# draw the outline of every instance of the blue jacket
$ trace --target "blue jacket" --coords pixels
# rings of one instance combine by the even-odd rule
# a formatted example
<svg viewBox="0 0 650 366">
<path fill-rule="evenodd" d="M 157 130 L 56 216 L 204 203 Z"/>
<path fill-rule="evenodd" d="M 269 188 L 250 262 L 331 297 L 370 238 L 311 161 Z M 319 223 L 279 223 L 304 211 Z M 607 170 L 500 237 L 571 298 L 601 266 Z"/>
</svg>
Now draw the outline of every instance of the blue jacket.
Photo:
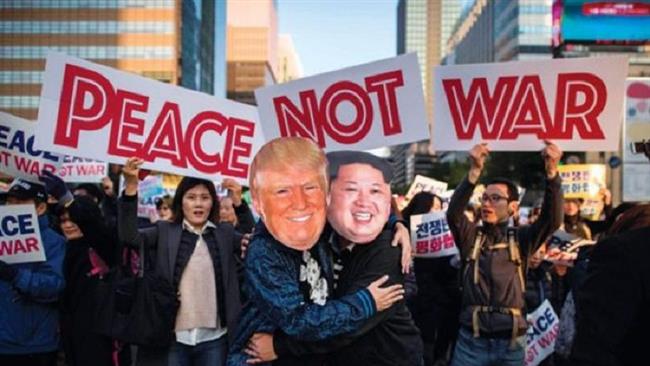
<svg viewBox="0 0 650 366">
<path fill-rule="evenodd" d="M 303 253 L 289 248 L 276 241 L 260 221 L 246 254 L 244 290 L 248 300 L 242 312 L 233 344 L 231 345 L 227 365 L 232 366 L 246 365 L 247 356 L 244 351 L 249 338 L 256 332 L 273 333 L 277 329 L 291 336 L 308 341 L 315 341 L 358 330 L 366 320 L 375 314 L 376 310 L 374 302 L 368 290 L 364 288 L 349 295 L 318 305 L 305 296 L 305 285 L 300 280 Z M 309 251 L 319 264 L 321 274 L 328 282 L 327 290 L 331 291 L 333 282 L 331 260 L 325 249 L 327 243 L 322 236 L 320 241 Z"/>
<path fill-rule="evenodd" d="M 50 228 L 46 215 L 41 215 L 38 219 L 41 235 L 46 257 L 46 262 L 14 264 L 18 270 L 17 276 L 12 283 L 0 280 L 0 354 L 21 354 L 51 352 L 57 350 L 59 345 L 58 326 L 58 299 L 64 288 L 63 263 L 65 255 L 65 239 Z"/>
</svg>

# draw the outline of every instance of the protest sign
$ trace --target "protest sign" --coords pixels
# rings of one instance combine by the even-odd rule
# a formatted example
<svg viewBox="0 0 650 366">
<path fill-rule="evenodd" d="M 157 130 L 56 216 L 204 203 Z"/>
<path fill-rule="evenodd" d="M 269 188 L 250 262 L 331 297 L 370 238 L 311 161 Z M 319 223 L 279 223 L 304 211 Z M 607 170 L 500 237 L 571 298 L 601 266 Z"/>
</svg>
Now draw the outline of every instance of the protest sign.
<svg viewBox="0 0 650 366">
<path fill-rule="evenodd" d="M 68 156 L 64 156 L 62 166 L 58 169 L 57 173 L 66 183 L 83 183 L 87 182 L 92 183 L 99 183 L 104 177 L 108 176 L 108 164 L 103 162 L 97 161 L 93 159 L 74 157 Z"/>
<path fill-rule="evenodd" d="M 137 213 L 138 217 L 150 218 L 157 215 L 156 207 L 155 203 L 157 198 L 161 198 L 165 193 L 163 189 L 163 178 L 159 175 L 149 175 L 138 183 L 138 208 Z"/>
<path fill-rule="evenodd" d="M 601 215 L 604 208 L 604 201 L 600 198 L 585 198 L 583 203 L 580 206 L 580 216 L 586 219 L 594 221 L 600 220 Z"/>
<path fill-rule="evenodd" d="M 40 150 L 35 147 L 35 137 L 34 135 L 35 123 L 0 111 L 0 167 L 3 173 L 34 182 L 38 182 L 38 177 L 43 169 L 52 172 L 56 172 L 62 164 L 62 156 L 48 151 Z"/>
<path fill-rule="evenodd" d="M 623 165 L 623 201 L 628 202 L 641 202 L 650 200 L 650 185 L 648 182 L 648 177 L 650 177 L 650 163 L 640 164 L 631 163 Z"/>
<path fill-rule="evenodd" d="M 430 192 L 440 197 L 443 194 L 447 191 L 448 183 L 439 181 L 420 175 L 416 175 L 414 180 L 409 189 L 405 197 L 408 202 L 414 195 L 422 191 Z"/>
<path fill-rule="evenodd" d="M 38 182 L 38 177 L 42 169 L 55 173 L 65 181 L 71 183 L 79 183 L 84 182 L 99 183 L 103 177 L 108 175 L 108 167 L 106 163 L 96 161 L 92 159 L 81 158 L 53 153 L 49 151 L 35 149 L 35 135 L 36 123 L 0 111 L 0 166 L 3 172 L 13 177 L 21 178 L 29 181 Z"/>
<path fill-rule="evenodd" d="M 562 229 L 557 229 L 547 241 L 548 245 L 544 260 L 555 264 L 572 267 L 578 256 L 578 252 L 580 247 L 596 244 L 593 240 L 586 239 L 573 234 L 568 233 Z"/>
<path fill-rule="evenodd" d="M 628 78 L 626 82 L 625 97 L 625 112 L 623 160 L 624 163 L 636 163 L 647 164 L 649 159 L 643 154 L 633 154 L 631 146 L 634 142 L 640 142 L 650 140 L 650 78 Z"/>
<path fill-rule="evenodd" d="M 445 212 L 440 211 L 430 213 L 421 215 L 415 215 L 410 217 L 411 244 L 415 251 L 415 258 L 434 258 L 458 254 L 458 250 L 455 244 L 453 236 L 448 226 Z"/>
<path fill-rule="evenodd" d="M 45 253 L 42 243 L 38 220 L 33 203 L 23 205 L 4 205 L 0 206 L 0 260 L 12 264 L 18 263 L 39 262 L 46 260 Z"/>
<path fill-rule="evenodd" d="M 262 132 L 257 123 L 257 112 L 255 107 L 204 94 L 142 77 L 54 52 L 48 52 L 36 131 L 38 147 L 46 150 L 121 164 L 133 156 L 144 159 L 143 168 L 182 175 L 211 179 L 230 177 L 242 183 L 246 181 L 250 164 L 254 155 L 264 141 Z"/>
<path fill-rule="evenodd" d="M 555 342 L 557 338 L 559 327 L 559 319 L 548 300 L 545 300 L 536 310 L 527 315 L 527 321 L 529 325 L 527 332 L 527 338 L 525 362 L 525 366 L 536 366 L 547 357 L 554 352 Z"/>
<path fill-rule="evenodd" d="M 311 139 L 326 151 L 347 150 L 363 150 L 429 139 L 429 130 L 425 109 L 420 69 L 415 54 L 408 54 L 393 58 L 300 79 L 290 82 L 258 89 L 255 92 L 259 115 L 266 138 L 270 139 L 282 136 L 299 136 Z"/>
<path fill-rule="evenodd" d="M 540 150 L 545 139 L 551 140 L 565 151 L 613 151 L 618 149 L 623 111 L 624 83 L 627 75 L 628 63 L 626 55 L 610 57 L 509 62 L 505 63 L 441 66 L 436 66 L 433 85 L 434 101 L 434 114 L 432 147 L 439 151 L 466 151 L 479 142 L 487 142 L 491 150 L 529 151 Z"/>
<path fill-rule="evenodd" d="M 562 188 L 565 199 L 572 198 L 586 198 L 590 197 L 594 198 L 598 196 L 600 189 L 606 187 L 606 169 L 605 165 L 599 164 L 569 164 L 559 166 L 558 171 L 562 180 Z"/>
</svg>

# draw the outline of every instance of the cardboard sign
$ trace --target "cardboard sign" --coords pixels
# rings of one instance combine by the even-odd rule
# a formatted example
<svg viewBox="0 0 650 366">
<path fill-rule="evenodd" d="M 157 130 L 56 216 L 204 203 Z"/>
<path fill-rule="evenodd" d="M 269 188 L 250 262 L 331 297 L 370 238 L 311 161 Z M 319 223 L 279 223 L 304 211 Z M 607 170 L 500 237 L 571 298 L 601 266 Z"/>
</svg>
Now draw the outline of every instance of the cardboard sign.
<svg viewBox="0 0 650 366">
<path fill-rule="evenodd" d="M 49 52 L 47 58 L 36 133 L 38 146 L 46 150 L 121 164 L 134 155 L 145 160 L 142 168 L 213 180 L 222 175 L 245 183 L 252 158 L 263 142 L 262 132 L 256 122 L 257 114 L 254 107 L 163 83 L 54 52 Z"/>
<path fill-rule="evenodd" d="M 347 150 L 363 150 L 429 139 L 429 130 L 425 110 L 421 76 L 416 55 L 412 53 L 393 58 L 322 74 L 260 89 L 255 92 L 261 122 L 267 139 L 285 136 L 299 136 L 311 139 L 326 151 Z"/>
<path fill-rule="evenodd" d="M 643 154 L 632 154 L 631 144 L 635 142 L 640 142 L 650 140 L 650 78 L 628 78 L 626 82 L 625 95 L 625 113 L 624 136 L 623 159 L 624 163 L 633 163 L 648 164 L 648 158 Z"/>
<path fill-rule="evenodd" d="M 628 202 L 642 202 L 650 200 L 650 185 L 648 181 L 650 176 L 650 164 L 646 163 L 642 164 L 629 163 L 631 164 L 623 164 L 623 201 Z"/>
<path fill-rule="evenodd" d="M 100 183 L 104 177 L 108 176 L 108 164 L 103 162 L 97 161 L 93 159 L 65 156 L 63 159 L 63 164 L 56 173 L 65 181 L 69 183 L 82 183 L 86 182 L 93 183 Z"/>
<path fill-rule="evenodd" d="M 3 172 L 11 176 L 20 178 L 39 183 L 38 178 L 42 169 L 55 173 L 65 181 L 71 183 L 81 183 L 85 182 L 96 183 L 100 182 L 103 177 L 108 175 L 108 164 L 91 159 L 62 155 L 35 148 L 36 143 L 35 138 L 36 123 L 0 111 L 0 166 Z"/>
<path fill-rule="evenodd" d="M 0 111 L 0 169 L 5 174 L 34 182 L 39 182 L 38 177 L 43 169 L 53 172 L 57 171 L 61 165 L 63 159 L 61 155 L 52 153 L 51 151 L 40 150 L 35 147 L 35 139 L 34 132 L 36 125 L 33 121 L 26 120 Z"/>
<path fill-rule="evenodd" d="M 558 167 L 558 171 L 562 180 L 562 188 L 565 199 L 570 198 L 596 198 L 601 188 L 606 187 L 606 169 L 605 165 L 599 164 L 570 164 L 564 165 Z"/>
<path fill-rule="evenodd" d="M 548 300 L 545 300 L 536 310 L 527 315 L 527 321 L 529 325 L 527 332 L 527 338 L 525 362 L 525 366 L 536 366 L 547 357 L 554 352 L 555 342 L 557 338 L 559 327 L 559 319 Z"/>
<path fill-rule="evenodd" d="M 414 249 L 416 258 L 433 258 L 459 254 L 453 237 L 447 223 L 446 214 L 443 210 L 422 215 L 417 215 L 411 216 L 410 222 L 411 240 L 412 248 Z"/>
<path fill-rule="evenodd" d="M 626 55 L 596 58 L 562 59 L 436 67 L 433 86 L 434 99 L 433 148 L 440 151 L 466 151 L 479 142 L 488 142 L 491 150 L 532 151 L 541 150 L 545 139 L 550 139 L 565 151 L 614 151 L 618 149 L 624 104 L 623 100 L 625 79 L 627 75 L 628 63 Z"/>
<path fill-rule="evenodd" d="M 443 194 L 447 191 L 448 183 L 439 181 L 420 175 L 416 175 L 414 180 L 409 189 L 405 197 L 407 201 L 410 201 L 414 195 L 422 191 L 430 192 L 440 197 Z"/>
<path fill-rule="evenodd" d="M 0 260 L 12 264 L 18 263 L 39 262 L 46 260 L 45 252 L 42 244 L 38 218 L 36 214 L 34 205 L 30 204 L 24 205 L 4 205 L 0 206 Z"/>
</svg>

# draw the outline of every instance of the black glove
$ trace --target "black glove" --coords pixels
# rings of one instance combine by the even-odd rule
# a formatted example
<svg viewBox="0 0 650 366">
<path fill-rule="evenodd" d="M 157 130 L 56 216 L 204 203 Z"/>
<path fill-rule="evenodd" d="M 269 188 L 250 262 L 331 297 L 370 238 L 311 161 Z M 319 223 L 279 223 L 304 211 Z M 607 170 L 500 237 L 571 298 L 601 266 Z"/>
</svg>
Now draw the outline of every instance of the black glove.
<svg viewBox="0 0 650 366">
<path fill-rule="evenodd" d="M 18 273 L 18 269 L 7 263 L 1 260 L 0 261 L 0 280 L 2 280 L 10 282 L 14 280 Z"/>
<path fill-rule="evenodd" d="M 46 192 L 50 195 L 59 200 L 63 197 L 69 192 L 66 186 L 64 181 L 59 177 L 49 171 L 42 169 L 40 178 L 38 179 L 44 183 Z"/>
</svg>

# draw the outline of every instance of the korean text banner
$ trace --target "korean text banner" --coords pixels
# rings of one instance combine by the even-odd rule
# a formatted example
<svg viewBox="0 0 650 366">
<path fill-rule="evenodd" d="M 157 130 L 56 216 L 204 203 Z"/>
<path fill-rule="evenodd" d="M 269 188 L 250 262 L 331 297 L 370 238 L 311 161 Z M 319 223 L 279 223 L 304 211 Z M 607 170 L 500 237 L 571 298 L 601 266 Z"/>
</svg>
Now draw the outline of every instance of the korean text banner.
<svg viewBox="0 0 650 366">
<path fill-rule="evenodd" d="M 46 150 L 121 164 L 129 157 L 135 156 L 146 160 L 142 168 L 215 180 L 219 176 L 233 178 L 245 184 L 252 158 L 263 142 L 262 132 L 257 123 L 257 113 L 254 107 L 163 83 L 54 52 L 48 53 L 40 104 L 37 131 L 37 145 Z"/>
<path fill-rule="evenodd" d="M 299 136 L 311 139 L 326 151 L 349 150 L 362 150 L 417 141 L 430 138 L 426 116 L 420 71 L 415 53 L 322 74 L 260 89 L 255 92 L 260 119 L 267 139 L 288 136 Z"/>
<path fill-rule="evenodd" d="M 628 66 L 627 58 L 623 55 L 610 57 L 546 60 L 436 67 L 433 86 L 434 100 L 433 149 L 443 151 L 466 151 L 479 142 L 487 142 L 492 150 L 511 151 L 533 151 L 542 149 L 544 139 L 552 140 L 565 151 L 614 151 L 618 149 L 624 104 L 624 89 Z"/>
<path fill-rule="evenodd" d="M 565 199 L 570 198 L 582 198 L 597 197 L 601 188 L 606 188 L 606 167 L 602 164 L 570 164 L 558 166 L 558 171 L 562 180 L 562 188 Z"/>
<path fill-rule="evenodd" d="M 422 215 L 415 215 L 411 217 L 410 222 L 411 241 L 412 247 L 415 251 L 415 258 L 433 258 L 454 255 L 458 253 L 453 236 L 449 228 L 445 211 L 438 211 Z"/>
<path fill-rule="evenodd" d="M 38 262 L 45 261 L 46 258 L 44 249 L 42 244 L 40 230 L 35 208 L 33 204 L 27 204 L 23 205 L 0 205 L 0 260 L 9 263 L 17 263 Z"/>
</svg>

